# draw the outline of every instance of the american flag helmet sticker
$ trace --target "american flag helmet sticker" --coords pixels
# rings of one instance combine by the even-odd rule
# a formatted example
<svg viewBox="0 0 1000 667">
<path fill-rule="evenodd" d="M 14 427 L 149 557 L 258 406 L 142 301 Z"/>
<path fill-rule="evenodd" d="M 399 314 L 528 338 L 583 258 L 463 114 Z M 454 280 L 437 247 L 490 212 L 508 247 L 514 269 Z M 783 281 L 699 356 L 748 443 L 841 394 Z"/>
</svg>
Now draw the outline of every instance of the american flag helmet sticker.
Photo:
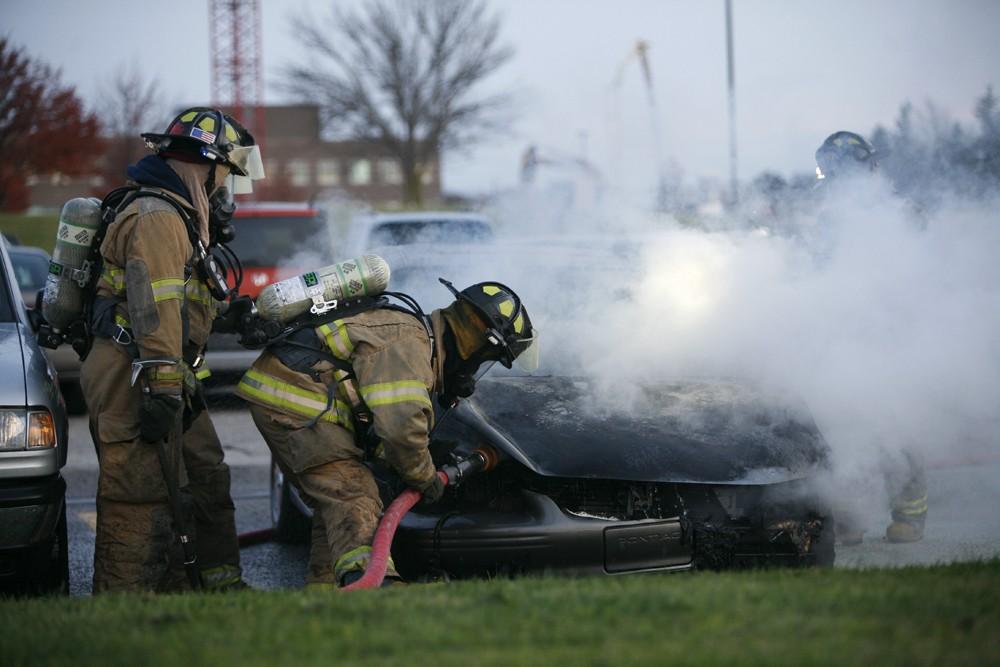
<svg viewBox="0 0 1000 667">
<path fill-rule="evenodd" d="M 193 127 L 190 132 L 190 137 L 200 140 L 208 144 L 214 143 L 216 138 L 215 134 L 203 130 L 197 127 Z"/>
</svg>

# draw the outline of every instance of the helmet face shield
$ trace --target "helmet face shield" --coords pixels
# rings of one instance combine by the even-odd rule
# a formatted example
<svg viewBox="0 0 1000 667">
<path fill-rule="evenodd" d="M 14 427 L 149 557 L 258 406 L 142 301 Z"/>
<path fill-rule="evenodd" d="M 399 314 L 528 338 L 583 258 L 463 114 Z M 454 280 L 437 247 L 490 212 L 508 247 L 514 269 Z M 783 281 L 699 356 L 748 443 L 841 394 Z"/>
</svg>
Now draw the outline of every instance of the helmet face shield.
<svg viewBox="0 0 1000 667">
<path fill-rule="evenodd" d="M 253 192 L 253 181 L 265 178 L 264 170 L 260 150 L 258 144 L 244 147 L 234 147 L 229 151 L 228 160 L 232 167 L 231 182 L 231 191 L 235 194 L 247 194 Z"/>
<path fill-rule="evenodd" d="M 540 350 L 539 331 L 534 329 L 530 337 L 516 339 L 510 346 L 511 351 L 514 356 L 515 364 L 524 371 L 530 373 L 538 369 L 540 358 Z"/>
</svg>

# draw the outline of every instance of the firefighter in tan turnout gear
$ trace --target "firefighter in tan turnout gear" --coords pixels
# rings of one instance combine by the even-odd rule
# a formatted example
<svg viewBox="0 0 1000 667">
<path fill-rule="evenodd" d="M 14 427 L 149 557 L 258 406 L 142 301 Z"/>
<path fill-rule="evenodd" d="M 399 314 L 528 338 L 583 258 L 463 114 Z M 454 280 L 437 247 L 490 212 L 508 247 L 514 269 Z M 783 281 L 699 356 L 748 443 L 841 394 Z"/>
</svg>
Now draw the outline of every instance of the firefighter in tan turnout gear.
<svg viewBox="0 0 1000 667">
<path fill-rule="evenodd" d="M 445 406 L 473 393 L 476 374 L 482 364 L 497 361 L 508 367 L 516 360 L 528 369 L 537 364 L 537 338 L 518 296 L 509 288 L 494 282 L 479 283 L 459 292 L 442 279 L 457 299 L 447 307 L 424 316 L 417 306 L 412 313 L 394 306 L 371 308 L 352 315 L 337 315 L 309 323 L 292 337 L 269 347 L 244 376 L 236 392 L 250 403 L 252 415 L 283 473 L 295 484 L 314 511 L 307 585 L 314 587 L 344 586 L 361 577 L 371 557 L 371 545 L 383 507 L 374 478 L 364 461 L 367 454 L 382 459 L 411 487 L 420 490 L 426 502 L 437 501 L 444 491 L 427 447 L 434 420 L 432 394 Z M 400 579 L 390 560 L 388 581 Z"/>
<path fill-rule="evenodd" d="M 100 246 L 103 268 L 90 311 L 93 344 L 82 368 L 81 382 L 90 414 L 90 428 L 100 458 L 93 592 L 175 589 L 185 587 L 178 535 L 181 531 L 171 498 L 171 480 L 184 504 L 185 523 L 191 523 L 197 561 L 186 568 L 193 584 L 209 589 L 243 587 L 228 466 L 200 392 L 201 355 L 228 288 L 205 262 L 204 249 L 211 246 L 210 199 L 230 175 L 247 180 L 263 176 L 253 138 L 236 120 L 214 109 L 192 108 L 178 115 L 163 134 L 142 135 L 153 152 L 127 170 L 133 189 L 124 196 Z"/>
<path fill-rule="evenodd" d="M 922 540 L 928 507 L 926 474 L 923 458 L 918 448 L 904 447 L 894 454 L 887 451 L 881 453 L 881 466 L 890 498 L 891 521 L 884 535 L 889 542 L 908 543 Z M 816 151 L 817 175 L 826 189 L 844 184 L 844 189 L 835 190 L 827 196 L 851 196 L 851 179 L 874 173 L 878 168 L 878 155 L 872 145 L 861 135 L 847 131 L 839 131 L 828 136 Z M 852 503 L 845 499 L 837 524 L 838 541 L 846 545 L 855 545 L 863 542 L 863 532 L 856 524 L 863 509 L 850 507 Z"/>
</svg>

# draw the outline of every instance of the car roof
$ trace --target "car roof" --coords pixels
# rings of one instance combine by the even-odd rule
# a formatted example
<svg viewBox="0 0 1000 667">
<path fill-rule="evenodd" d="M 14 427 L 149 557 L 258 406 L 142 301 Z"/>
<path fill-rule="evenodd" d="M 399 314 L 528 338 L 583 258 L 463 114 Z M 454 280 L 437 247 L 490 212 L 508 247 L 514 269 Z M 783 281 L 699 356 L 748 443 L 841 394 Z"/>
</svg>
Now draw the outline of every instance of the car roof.
<svg viewBox="0 0 1000 667">
<path fill-rule="evenodd" d="M 318 209 L 305 202 L 258 202 L 238 202 L 234 217 L 238 218 L 247 217 L 270 217 L 274 216 L 291 217 L 316 217 L 319 213 Z"/>
</svg>

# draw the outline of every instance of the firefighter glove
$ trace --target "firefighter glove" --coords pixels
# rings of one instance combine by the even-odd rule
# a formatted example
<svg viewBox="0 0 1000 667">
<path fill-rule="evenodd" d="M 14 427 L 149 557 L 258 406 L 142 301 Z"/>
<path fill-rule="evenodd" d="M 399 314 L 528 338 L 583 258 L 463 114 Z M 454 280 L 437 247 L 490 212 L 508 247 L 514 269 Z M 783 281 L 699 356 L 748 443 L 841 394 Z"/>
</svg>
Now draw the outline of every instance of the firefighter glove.
<svg viewBox="0 0 1000 667">
<path fill-rule="evenodd" d="M 182 407 L 182 402 L 179 397 L 166 394 L 145 395 L 139 409 L 140 429 L 140 435 L 144 441 L 153 443 L 162 441 L 167 438 L 176 426 L 178 413 Z"/>
<path fill-rule="evenodd" d="M 254 304 L 250 297 L 244 295 L 233 299 L 224 313 L 215 318 L 212 327 L 213 332 L 225 334 L 241 333 L 250 319 Z"/>
<path fill-rule="evenodd" d="M 445 486 L 439 475 L 435 472 L 433 479 L 420 488 L 422 495 L 422 501 L 426 504 L 433 504 L 440 500 L 443 494 Z"/>
</svg>

